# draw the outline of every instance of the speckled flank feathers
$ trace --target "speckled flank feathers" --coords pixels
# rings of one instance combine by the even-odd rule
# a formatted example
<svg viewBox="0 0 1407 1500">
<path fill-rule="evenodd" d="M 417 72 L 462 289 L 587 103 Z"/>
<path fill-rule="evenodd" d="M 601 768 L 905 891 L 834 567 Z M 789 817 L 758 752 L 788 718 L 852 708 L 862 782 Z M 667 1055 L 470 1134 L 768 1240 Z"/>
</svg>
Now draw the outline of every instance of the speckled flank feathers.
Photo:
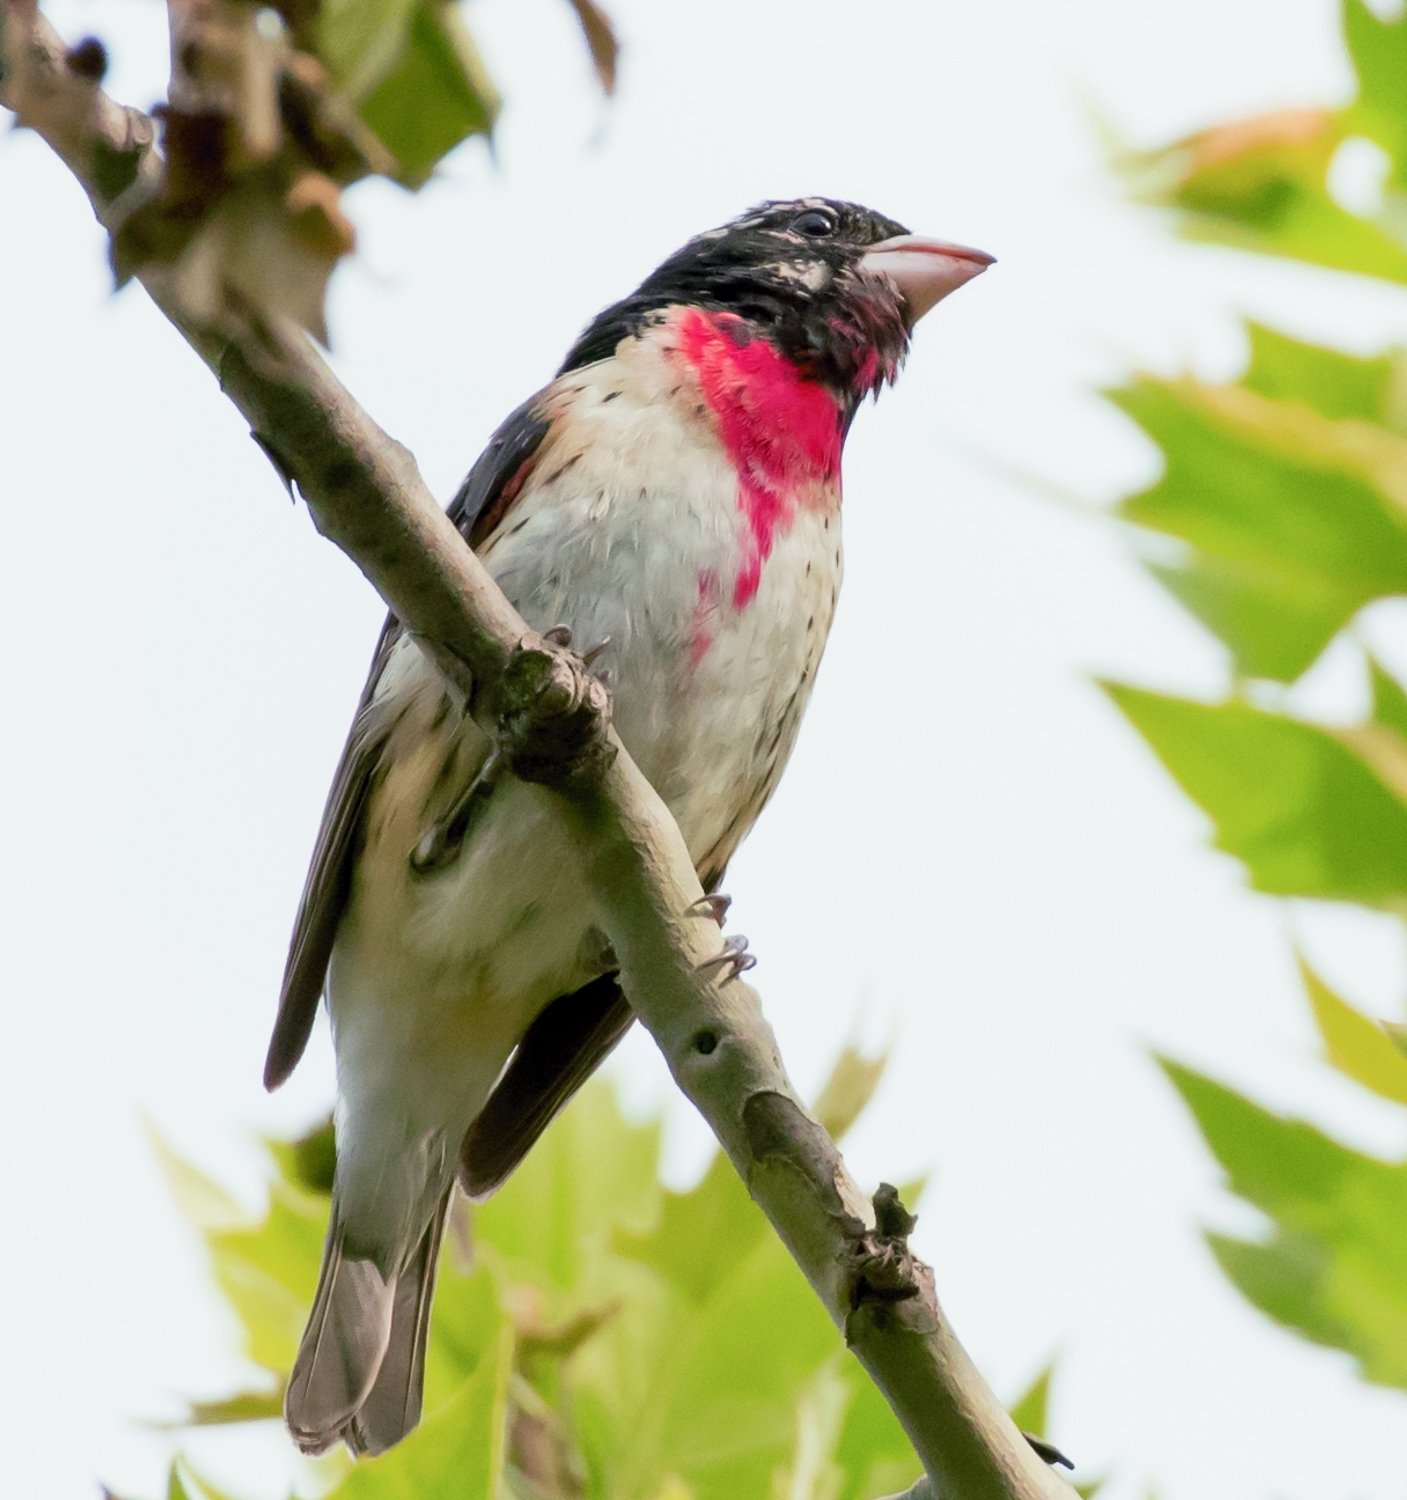
<svg viewBox="0 0 1407 1500">
<path fill-rule="evenodd" d="M 450 510 L 524 619 L 540 631 L 565 621 L 579 649 L 604 641 L 618 729 L 639 765 L 671 807 L 706 884 L 714 884 L 771 793 L 791 751 L 820 661 L 840 586 L 840 448 L 859 402 L 898 372 L 910 331 L 897 285 L 858 266 L 865 249 L 904 231 L 856 206 L 811 199 L 764 207 L 693 241 L 583 333 L 556 379 L 503 425 Z M 389 622 L 331 796 L 298 920 L 266 1079 L 276 1085 L 296 1063 L 324 985 L 338 1061 L 337 1165 L 327 1253 L 314 1311 L 290 1382 L 285 1413 L 297 1442 L 314 1453 L 340 1440 L 378 1452 L 418 1420 L 424 1335 L 441 1224 L 457 1166 L 478 1191 L 499 1180 L 630 1020 L 608 978 L 612 961 L 572 847 L 539 795 L 510 778 L 473 791 L 489 747 L 414 642 Z M 492 1139 L 469 1132 L 496 1086 Z M 570 1033 L 572 995 L 590 996 L 589 1024 Z"/>
</svg>

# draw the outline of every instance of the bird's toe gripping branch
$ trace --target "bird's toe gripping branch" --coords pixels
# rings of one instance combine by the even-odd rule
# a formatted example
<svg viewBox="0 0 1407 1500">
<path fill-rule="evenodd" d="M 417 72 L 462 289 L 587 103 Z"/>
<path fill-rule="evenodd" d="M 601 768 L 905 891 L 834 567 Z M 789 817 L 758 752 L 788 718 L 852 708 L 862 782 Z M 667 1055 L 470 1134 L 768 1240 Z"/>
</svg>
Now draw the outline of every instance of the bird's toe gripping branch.
<svg viewBox="0 0 1407 1500">
<path fill-rule="evenodd" d="M 757 960 L 755 955 L 747 951 L 748 939 L 743 934 L 736 934 L 725 940 L 722 951 L 701 961 L 696 967 L 697 971 L 703 972 L 715 967 L 724 981 L 737 978 L 744 972 L 756 966 Z"/>
<path fill-rule="evenodd" d="M 597 781 L 611 765 L 616 753 L 610 739 L 611 701 L 605 685 L 590 671 L 588 662 L 568 649 L 571 635 L 562 626 L 539 638 L 526 637 L 510 656 L 502 680 L 497 744 L 514 772 L 522 779 L 567 790 Z"/>
<path fill-rule="evenodd" d="M 721 893 L 707 893 L 685 910 L 685 915 L 709 915 L 721 929 L 725 924 L 726 915 L 732 904 L 731 896 Z"/>
</svg>

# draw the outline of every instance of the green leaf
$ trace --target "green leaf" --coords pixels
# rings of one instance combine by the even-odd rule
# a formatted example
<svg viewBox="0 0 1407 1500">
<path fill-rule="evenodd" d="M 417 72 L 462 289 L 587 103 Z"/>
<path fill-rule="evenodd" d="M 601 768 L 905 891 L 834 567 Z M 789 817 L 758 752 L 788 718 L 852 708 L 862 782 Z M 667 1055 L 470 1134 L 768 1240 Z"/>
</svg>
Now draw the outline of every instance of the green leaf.
<svg viewBox="0 0 1407 1500">
<path fill-rule="evenodd" d="M 565 1293 L 581 1290 L 618 1226 L 641 1227 L 652 1222 L 660 1210 L 658 1181 L 659 1125 L 631 1125 L 621 1117 L 611 1085 L 597 1078 L 588 1084 L 552 1125 L 502 1190 L 473 1210 L 474 1240 L 491 1246 L 504 1259 L 510 1274 Z"/>
<path fill-rule="evenodd" d="M 1303 402 L 1322 416 L 1333 421 L 1354 418 L 1387 425 L 1392 391 L 1398 376 L 1401 353 L 1362 358 L 1338 350 L 1301 341 L 1250 320 L 1246 325 L 1251 351 L 1250 365 L 1242 381 L 1245 388 L 1276 401 L 1295 400 Z"/>
<path fill-rule="evenodd" d="M 1300 971 L 1324 1045 L 1327 1060 L 1338 1070 L 1383 1097 L 1407 1105 L 1407 1058 L 1380 1025 L 1364 1016 L 1334 993 L 1301 958 Z"/>
<path fill-rule="evenodd" d="M 846 1475 L 837 1460 L 837 1448 L 852 1389 L 838 1368 L 838 1360 L 821 1365 L 795 1397 L 794 1414 L 795 1431 L 791 1462 L 784 1468 L 774 1471 L 771 1492 L 775 1500 L 833 1500 Z"/>
<path fill-rule="evenodd" d="M 328 1202 L 277 1182 L 271 1188 L 268 1214 L 255 1226 L 208 1233 L 207 1239 L 217 1280 L 244 1326 L 246 1351 L 254 1362 L 283 1377 L 291 1368 L 316 1289 L 328 1215 Z"/>
<path fill-rule="evenodd" d="M 504 1466 L 508 1386 L 512 1368 L 513 1340 L 511 1325 L 502 1323 L 493 1345 L 477 1369 L 450 1400 L 395 1447 L 385 1453 L 359 1463 L 326 1500 L 426 1500 L 432 1496 L 453 1496 L 453 1500 L 499 1500 Z"/>
<path fill-rule="evenodd" d="M 1042 1438 L 1046 1437 L 1049 1393 L 1054 1366 L 1051 1362 L 1041 1370 L 1028 1388 L 1009 1409 L 1012 1419 L 1021 1431 Z"/>
<path fill-rule="evenodd" d="M 893 1412 L 863 1368 L 850 1357 L 841 1362 L 841 1371 L 851 1387 L 851 1399 L 835 1454 L 844 1478 L 836 1500 L 869 1500 L 902 1492 L 915 1482 L 923 1467 Z"/>
<path fill-rule="evenodd" d="M 217 1488 L 194 1470 L 184 1455 L 178 1454 L 169 1468 L 166 1500 L 231 1500 L 227 1494 Z M 104 1495 L 114 1500 L 109 1491 L 104 1490 Z"/>
<path fill-rule="evenodd" d="M 1230 1189 L 1273 1219 L 1273 1234 L 1261 1244 L 1212 1235 L 1211 1246 L 1225 1272 L 1255 1306 L 1312 1340 L 1348 1351 L 1358 1360 L 1368 1381 L 1407 1388 L 1407 1163 L 1387 1163 L 1351 1150 L 1306 1124 L 1277 1116 L 1212 1080 L 1164 1059 L 1163 1067 L 1193 1113 L 1209 1146 L 1228 1175 Z"/>
<path fill-rule="evenodd" d="M 1232 702 L 1211 706 L 1108 683 L 1105 690 L 1149 743 L 1178 783 L 1213 818 L 1216 846 L 1245 862 L 1254 888 L 1270 893 L 1345 900 L 1395 910 L 1407 899 L 1407 809 L 1339 738 L 1319 728 Z"/>
<path fill-rule="evenodd" d="M 647 1233 L 618 1230 L 612 1240 L 616 1253 L 653 1267 L 687 1298 L 698 1303 L 708 1296 L 770 1231 L 765 1218 L 750 1198 L 730 1161 L 717 1153 L 700 1183 L 685 1193 L 664 1190 L 659 1224 Z"/>
<path fill-rule="evenodd" d="M 437 163 L 455 146 L 472 134 L 489 134 L 500 103 L 481 58 L 462 19 L 458 5 L 449 0 L 421 0 L 410 13 L 404 48 L 391 68 L 365 96 L 359 110 L 364 121 L 398 161 L 398 179 L 407 186 L 417 188 L 427 181 Z"/>
<path fill-rule="evenodd" d="M 580 1437 L 598 1493 L 628 1496 L 655 1493 L 671 1473 L 680 1475 L 700 1500 L 726 1500 L 769 1493 L 774 1474 L 794 1460 L 798 1397 L 823 1363 L 843 1353 L 841 1337 L 778 1239 L 769 1233 L 698 1304 L 678 1297 L 664 1304 L 645 1337 L 627 1343 L 625 1326 L 607 1329 L 581 1351 L 573 1385 Z"/>
<path fill-rule="evenodd" d="M 1361 0 L 1345 0 L 1343 12 L 1344 37 L 1359 84 L 1358 97 L 1345 115 L 1345 128 L 1363 133 L 1381 146 L 1393 163 L 1393 179 L 1399 186 L 1407 183 L 1407 17 L 1380 20 Z"/>
<path fill-rule="evenodd" d="M 222 1400 L 190 1403 L 187 1415 L 178 1423 L 166 1424 L 174 1427 L 222 1425 L 281 1418 L 284 1392 L 281 1386 L 269 1391 L 243 1391 Z"/>
<path fill-rule="evenodd" d="M 1375 722 L 1407 738 L 1407 694 L 1393 677 L 1370 654 L 1368 658 L 1373 700 L 1372 716 Z"/>
<path fill-rule="evenodd" d="M 700 1301 L 718 1285 L 763 1237 L 771 1233 L 763 1214 L 752 1201 L 729 1161 L 719 1152 L 698 1184 L 685 1193 L 663 1192 L 660 1222 L 648 1232 L 617 1231 L 612 1242 L 616 1253 L 654 1267 L 691 1300 Z M 871 1059 L 849 1045 L 840 1054 L 813 1106 L 813 1113 L 835 1139 L 841 1139 L 869 1103 L 887 1065 L 887 1053 Z M 901 1196 L 912 1208 L 923 1190 L 924 1181 L 908 1185 Z"/>
<path fill-rule="evenodd" d="M 1328 109 L 1285 110 L 1215 127 L 1151 152 L 1120 151 L 1113 164 L 1138 201 L 1175 210 L 1177 231 L 1187 238 L 1401 282 L 1407 280 L 1407 248 L 1387 226 L 1349 212 L 1332 199 L 1327 184 L 1330 164 L 1347 131 L 1344 117 Z"/>
<path fill-rule="evenodd" d="M 1280 1235 L 1271 1245 L 1248 1242 L 1209 1232 L 1206 1239 L 1224 1273 L 1253 1304 L 1271 1318 L 1306 1335 L 1314 1341 L 1330 1347 L 1349 1348 L 1354 1337 L 1351 1328 L 1327 1312 L 1320 1289 L 1332 1272 L 1332 1257 L 1320 1240 L 1306 1235 Z"/>
<path fill-rule="evenodd" d="M 363 100 L 392 71 L 403 53 L 416 0 L 321 0 L 317 13 L 318 55 L 329 69 L 335 82 L 356 104 Z"/>
<path fill-rule="evenodd" d="M 272 1184 L 268 1209 L 262 1220 L 255 1217 L 173 1150 L 153 1130 L 152 1137 L 162 1168 L 184 1213 L 203 1233 L 217 1282 L 242 1324 L 245 1349 L 253 1361 L 282 1379 L 291 1367 L 316 1287 L 328 1212 L 328 1202 L 284 1181 Z M 279 1162 L 293 1162 L 297 1152 L 297 1143 L 274 1157 Z M 212 1410 L 225 1403 L 211 1403 Z"/>
<path fill-rule="evenodd" d="M 446 1403 L 495 1347 L 505 1316 L 495 1276 L 487 1266 L 480 1264 L 466 1274 L 455 1265 L 452 1247 L 442 1253 L 434 1300 L 426 1359 L 424 1410 L 430 1414 Z"/>
<path fill-rule="evenodd" d="M 846 1045 L 811 1108 L 817 1119 L 835 1140 L 841 1140 L 870 1102 L 887 1066 L 888 1053 L 884 1052 L 873 1058 L 867 1057 L 855 1046 Z"/>
<path fill-rule="evenodd" d="M 1141 377 L 1107 395 L 1163 449 L 1166 472 L 1154 486 L 1122 502 L 1118 511 L 1127 521 L 1186 541 L 1192 554 L 1179 564 L 1154 568 L 1155 574 L 1230 648 L 1242 673 L 1290 682 L 1312 662 L 1331 638 L 1369 601 L 1407 591 L 1407 469 L 1407 444 L 1379 429 L 1327 421 L 1294 402 L 1273 401 L 1247 388 Z"/>
<path fill-rule="evenodd" d="M 330 1114 L 302 1136 L 290 1141 L 266 1139 L 265 1144 L 281 1176 L 291 1185 L 315 1195 L 330 1196 L 336 1164 L 336 1150 L 333 1120 Z"/>
<path fill-rule="evenodd" d="M 197 1229 L 203 1232 L 247 1226 L 253 1218 L 249 1211 L 221 1187 L 175 1151 L 153 1124 L 147 1122 L 147 1133 L 170 1191 L 183 1215 Z"/>
</svg>

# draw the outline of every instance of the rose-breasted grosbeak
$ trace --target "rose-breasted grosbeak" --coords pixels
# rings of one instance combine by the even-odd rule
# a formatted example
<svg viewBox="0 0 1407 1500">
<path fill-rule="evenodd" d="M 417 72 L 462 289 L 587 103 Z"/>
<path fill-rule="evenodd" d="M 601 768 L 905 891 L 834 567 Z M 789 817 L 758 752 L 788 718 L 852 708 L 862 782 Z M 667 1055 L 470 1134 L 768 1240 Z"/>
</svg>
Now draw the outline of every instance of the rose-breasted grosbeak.
<svg viewBox="0 0 1407 1500">
<path fill-rule="evenodd" d="M 578 643 L 608 642 L 615 724 L 630 753 L 673 811 L 706 889 L 712 890 L 773 789 L 791 751 L 828 634 L 841 577 L 840 463 L 843 440 L 860 402 L 897 376 L 916 319 L 991 263 L 984 253 L 909 235 L 899 224 L 846 202 L 772 202 L 691 241 L 582 333 L 555 379 L 503 423 L 452 503 L 449 513 L 528 624 L 543 632 L 565 622 Z M 325 989 L 338 1062 L 337 1159 L 330 1227 L 316 1300 L 286 1395 L 287 1424 L 301 1448 L 318 1453 L 342 1438 L 356 1451 L 382 1451 L 418 1421 L 427 1323 L 439 1241 L 455 1176 L 475 1196 L 495 1188 L 631 1023 L 568 836 L 539 797 L 516 780 L 480 776 L 490 746 L 413 639 L 389 619 L 328 800 L 294 933 L 264 1081 L 275 1088 L 297 1064 Z"/>
</svg>

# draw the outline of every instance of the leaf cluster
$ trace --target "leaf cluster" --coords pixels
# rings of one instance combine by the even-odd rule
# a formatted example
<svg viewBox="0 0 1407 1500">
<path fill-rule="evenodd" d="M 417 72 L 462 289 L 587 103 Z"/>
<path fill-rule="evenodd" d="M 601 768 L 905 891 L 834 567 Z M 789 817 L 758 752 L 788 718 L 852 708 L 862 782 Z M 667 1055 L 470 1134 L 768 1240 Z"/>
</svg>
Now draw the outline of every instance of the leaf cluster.
<svg viewBox="0 0 1407 1500">
<path fill-rule="evenodd" d="M 1240 861 L 1257 891 L 1347 903 L 1407 917 L 1407 691 L 1384 665 L 1362 650 L 1372 706 L 1356 725 L 1315 722 L 1290 712 L 1288 690 L 1373 602 L 1407 594 L 1407 349 L 1359 357 L 1248 323 L 1249 365 L 1229 384 L 1138 376 L 1108 395 L 1160 448 L 1165 464 L 1158 482 L 1121 502 L 1116 513 L 1150 542 L 1150 571 L 1226 648 L 1233 670 L 1233 692 L 1221 703 L 1196 702 L 1126 685 L 1106 684 L 1109 695 L 1213 824 L 1215 845 Z M 1157 151 L 1124 155 L 1120 164 L 1136 196 L 1171 210 L 1185 236 L 1399 283 L 1407 282 L 1407 15 L 1381 20 L 1359 0 L 1343 0 L 1344 37 L 1359 88 L 1347 107 L 1284 112 L 1211 129 Z M 1350 1352 L 1367 1380 L 1407 1389 L 1407 1161 L 1386 1162 L 1351 1149 L 1310 1125 L 1276 1114 L 1187 1067 L 1163 1063 L 1237 1194 L 1270 1220 L 1263 1239 L 1208 1236 L 1219 1265 L 1249 1300 L 1274 1319 L 1317 1342 Z M 1392 1104 L 1407 1107 L 1407 1031 L 1361 1014 L 1303 963 L 1302 979 L 1330 1066 Z M 1350 205 L 1334 187 L 1339 153 L 1367 139 L 1382 163 L 1381 200 Z"/>
<path fill-rule="evenodd" d="M 172 74 L 166 101 L 157 108 L 161 150 L 152 149 L 152 122 L 138 115 L 128 151 L 107 150 L 86 175 L 110 239 L 111 264 L 120 284 L 133 276 L 160 277 L 187 319 L 202 329 L 231 332 L 252 321 L 289 317 L 326 342 L 324 300 L 331 271 L 356 246 L 355 230 L 342 208 L 342 190 L 368 175 L 383 175 L 410 189 L 421 188 L 450 150 L 471 136 L 491 133 L 500 98 L 465 20 L 460 0 L 170 0 Z M 90 110 L 107 63 L 102 43 L 91 37 L 68 52 L 56 75 L 43 73 L 21 50 L 13 68 L 0 61 L 5 103 L 23 124 L 40 125 L 59 99 L 71 114 Z M 614 90 L 618 46 L 613 27 L 593 0 L 570 0 L 604 90 Z"/>
<path fill-rule="evenodd" d="M 1132 195 L 1146 203 L 1171 210 L 1178 232 L 1189 238 L 1399 282 L 1407 282 L 1407 39 L 1402 18 L 1380 19 L 1363 0 L 1342 0 L 1343 35 L 1357 84 L 1356 96 L 1346 107 L 1289 109 L 1218 125 L 1149 152 L 1117 147 L 1115 163 Z M 1379 202 L 1368 205 L 1346 201 L 1334 172 L 1346 143 L 1369 142 L 1382 166 Z"/>
<path fill-rule="evenodd" d="M 905 1488 L 921 1473 L 912 1446 L 725 1158 L 717 1156 L 695 1188 L 679 1193 L 659 1183 L 659 1126 L 627 1122 L 608 1083 L 598 1079 L 560 1116 L 507 1185 L 486 1203 L 456 1202 L 443 1250 L 427 1355 L 425 1421 L 393 1451 L 354 1465 L 342 1454 L 318 1461 L 329 1500 L 489 1500 L 503 1494 L 523 1500 L 864 1500 Z M 328 1213 L 334 1146 L 329 1122 L 296 1142 L 269 1141 L 269 1203 L 256 1218 L 163 1143 L 157 1145 L 177 1201 L 205 1241 L 215 1280 L 238 1321 L 244 1352 L 265 1378 L 253 1388 L 189 1406 L 181 1427 L 275 1420 L 315 1286 Z M 816 1108 L 832 1133 L 842 1134 L 868 1101 L 883 1066 L 852 1051 L 843 1054 Z M 178 1457 L 166 1500 L 229 1500 Z M 1044 1427 L 1044 1394 L 1028 1425 Z"/>
</svg>

